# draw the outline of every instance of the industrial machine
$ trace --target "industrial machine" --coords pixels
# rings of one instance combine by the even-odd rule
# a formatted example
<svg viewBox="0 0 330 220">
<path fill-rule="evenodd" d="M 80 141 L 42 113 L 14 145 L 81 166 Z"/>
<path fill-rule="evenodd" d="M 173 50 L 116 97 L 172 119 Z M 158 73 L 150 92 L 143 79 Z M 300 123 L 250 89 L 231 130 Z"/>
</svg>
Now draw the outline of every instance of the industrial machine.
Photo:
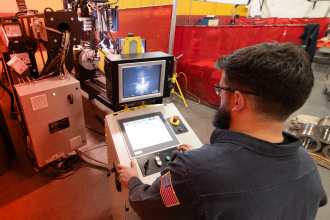
<svg viewBox="0 0 330 220">
<path fill-rule="evenodd" d="M 28 135 L 28 147 L 35 155 L 38 166 L 42 167 L 87 144 L 84 118 L 80 86 L 79 81 L 72 78 L 62 80 L 57 77 L 51 77 L 38 81 L 32 80 L 28 83 L 15 85 L 16 90 L 26 124 Z"/>
<path fill-rule="evenodd" d="M 73 44 L 80 44 L 80 37 L 83 35 L 82 24 L 78 19 L 77 13 L 65 11 L 55 12 L 50 9 L 46 9 L 42 14 L 31 11 L 24 13 L 18 13 L 16 17 L 9 17 L 1 19 L 0 35 L 5 43 L 5 47 L 1 48 L 1 56 L 6 74 L 4 77 L 8 79 L 10 89 L 6 88 L 6 92 L 11 93 L 12 101 L 17 106 L 11 109 L 17 113 L 18 120 L 21 120 L 21 124 L 28 146 L 36 160 L 36 165 L 41 168 L 55 160 L 60 158 L 86 144 L 86 137 L 79 80 L 78 81 L 69 76 L 73 66 Z M 35 53 L 39 49 L 41 53 L 41 43 L 46 48 L 47 54 L 47 60 L 42 55 L 43 65 L 43 69 L 39 74 L 35 58 Z"/>
<path fill-rule="evenodd" d="M 182 143 L 189 144 L 195 148 L 202 146 L 202 144 L 180 113 L 173 104 L 143 105 L 138 107 L 128 108 L 128 104 L 158 99 L 170 96 L 172 85 L 172 75 L 174 56 L 160 52 L 136 53 L 132 54 L 128 52 L 128 54 L 112 55 L 106 56 L 104 67 L 107 81 L 106 88 L 109 98 L 114 105 L 125 105 L 126 109 L 106 116 L 105 121 L 108 152 L 108 161 L 109 169 L 112 173 L 109 178 L 112 214 L 114 220 L 125 219 L 140 219 L 130 206 L 128 196 L 128 189 L 121 187 L 116 167 L 119 164 L 130 166 L 132 158 L 138 166 L 139 177 L 145 184 L 151 184 L 156 178 L 160 176 L 160 172 L 166 167 L 171 158 L 172 153 L 177 150 L 178 146 Z M 129 52 L 129 47 L 125 49 Z"/>
<path fill-rule="evenodd" d="M 151 52 L 147 53 L 139 53 L 119 55 L 110 55 L 106 56 L 105 61 L 106 86 L 107 96 L 113 105 L 120 105 L 137 102 L 142 100 L 144 101 L 163 98 L 164 97 L 170 97 L 170 88 L 172 76 L 173 61 L 174 57 L 168 54 L 160 52 Z"/>
<path fill-rule="evenodd" d="M 109 169 L 113 172 L 109 177 L 112 216 L 114 220 L 127 219 L 140 219 L 131 207 L 129 203 L 128 194 L 128 189 L 120 186 L 118 174 L 115 171 L 118 164 L 130 166 L 132 158 L 138 166 L 139 177 L 141 181 L 147 184 L 151 184 L 160 176 L 160 172 L 166 167 L 171 158 L 172 153 L 177 150 L 178 145 L 183 144 L 190 144 L 194 149 L 203 145 L 180 113 L 173 104 L 162 104 L 151 107 L 145 106 L 145 108 L 116 114 L 107 115 L 105 119 L 108 151 L 108 159 Z"/>
</svg>

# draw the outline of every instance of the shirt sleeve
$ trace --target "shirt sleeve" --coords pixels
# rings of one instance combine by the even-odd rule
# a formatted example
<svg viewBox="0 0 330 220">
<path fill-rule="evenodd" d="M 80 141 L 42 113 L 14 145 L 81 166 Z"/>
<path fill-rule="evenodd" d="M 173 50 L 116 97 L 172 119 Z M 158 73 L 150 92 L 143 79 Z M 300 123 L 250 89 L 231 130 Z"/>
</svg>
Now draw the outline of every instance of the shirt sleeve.
<svg viewBox="0 0 330 220">
<path fill-rule="evenodd" d="M 145 184 L 137 177 L 133 177 L 130 179 L 128 184 L 129 188 L 129 197 L 130 203 L 133 209 L 139 216 L 142 220 L 153 219 L 203 219 L 202 214 L 202 207 L 200 199 L 189 176 L 185 170 L 184 164 L 178 155 L 183 153 L 179 152 L 176 152 L 166 168 L 161 172 L 161 176 L 156 179 L 151 185 Z M 168 173 L 170 171 L 170 179 L 172 186 L 172 188 L 178 200 L 179 204 L 168 207 L 165 205 L 160 192 L 161 186 L 162 176 Z"/>
</svg>

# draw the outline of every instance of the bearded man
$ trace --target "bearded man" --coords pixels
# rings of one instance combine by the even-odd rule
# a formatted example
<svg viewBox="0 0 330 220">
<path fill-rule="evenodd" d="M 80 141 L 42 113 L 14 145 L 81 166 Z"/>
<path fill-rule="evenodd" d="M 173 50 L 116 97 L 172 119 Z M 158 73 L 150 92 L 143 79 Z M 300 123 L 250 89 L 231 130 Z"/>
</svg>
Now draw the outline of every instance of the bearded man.
<svg viewBox="0 0 330 220">
<path fill-rule="evenodd" d="M 283 131 L 284 123 L 289 116 L 303 105 L 309 96 L 314 83 L 314 78 L 308 55 L 301 46 L 294 44 L 264 43 L 235 51 L 227 56 L 220 56 L 215 64 L 215 68 L 222 71 L 222 77 L 219 83 L 215 84 L 216 93 L 220 96 L 220 106 L 213 122 L 215 129 L 210 138 L 210 143 L 197 149 L 185 144 L 181 145 L 174 154 L 166 169 L 161 172 L 161 176 L 151 185 L 143 184 L 138 177 L 136 165 L 132 161 L 132 167 L 118 165 L 119 180 L 125 186 L 129 188 L 129 199 L 134 211 L 143 219 L 217 219 L 234 220 L 243 219 L 266 220 L 279 219 L 283 220 L 304 219 L 314 219 L 319 207 L 326 205 L 327 199 L 316 164 L 308 153 L 302 146 L 302 140 L 290 134 Z M 163 178 L 167 178 L 175 197 L 170 205 L 164 202 L 160 190 Z"/>
</svg>

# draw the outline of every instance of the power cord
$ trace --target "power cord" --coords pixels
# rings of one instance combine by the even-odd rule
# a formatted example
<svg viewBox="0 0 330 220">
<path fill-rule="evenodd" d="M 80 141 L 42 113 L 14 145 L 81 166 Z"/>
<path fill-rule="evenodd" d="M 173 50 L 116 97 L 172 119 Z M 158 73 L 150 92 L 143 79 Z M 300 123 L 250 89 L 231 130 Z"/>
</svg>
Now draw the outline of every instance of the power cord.
<svg viewBox="0 0 330 220">
<path fill-rule="evenodd" d="M 184 75 L 185 79 L 185 88 L 186 92 L 193 96 L 199 100 L 197 103 L 193 104 L 186 101 L 187 104 L 192 105 L 196 105 L 200 104 L 200 98 L 197 96 L 193 94 L 187 90 L 187 79 L 186 75 L 182 72 L 178 73 L 181 74 L 182 73 Z"/>
</svg>

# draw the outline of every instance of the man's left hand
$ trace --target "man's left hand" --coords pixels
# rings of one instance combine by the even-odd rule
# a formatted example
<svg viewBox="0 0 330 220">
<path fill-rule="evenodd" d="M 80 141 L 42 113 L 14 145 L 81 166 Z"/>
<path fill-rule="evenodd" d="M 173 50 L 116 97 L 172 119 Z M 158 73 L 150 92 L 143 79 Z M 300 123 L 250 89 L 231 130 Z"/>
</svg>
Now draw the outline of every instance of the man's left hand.
<svg viewBox="0 0 330 220">
<path fill-rule="evenodd" d="M 131 167 L 120 164 L 117 165 L 117 172 L 119 175 L 119 181 L 124 187 L 128 188 L 128 183 L 131 177 L 135 176 L 138 177 L 138 172 L 137 167 L 134 161 L 132 159 L 131 162 Z"/>
</svg>

